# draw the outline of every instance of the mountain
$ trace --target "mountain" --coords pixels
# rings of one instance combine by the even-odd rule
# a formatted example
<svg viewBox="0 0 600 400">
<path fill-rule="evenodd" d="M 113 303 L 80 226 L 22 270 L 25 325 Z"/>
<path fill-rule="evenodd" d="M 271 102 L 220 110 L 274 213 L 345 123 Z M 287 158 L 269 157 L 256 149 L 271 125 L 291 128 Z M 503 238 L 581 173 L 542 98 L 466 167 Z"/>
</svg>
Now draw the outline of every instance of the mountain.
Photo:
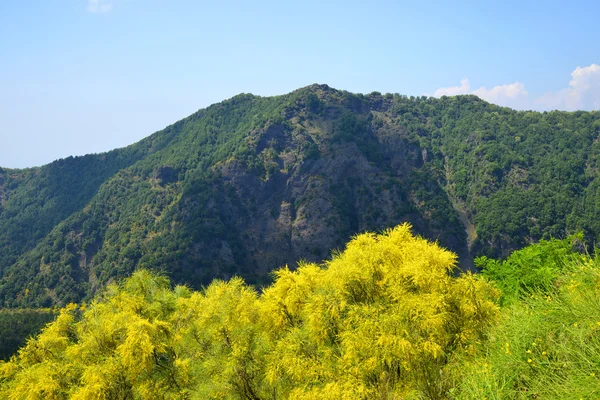
<svg viewBox="0 0 600 400">
<path fill-rule="evenodd" d="M 89 298 L 102 286 L 143 266 L 169 275 L 173 281 L 197 288 L 214 279 L 240 275 L 253 285 L 267 284 L 270 271 L 288 263 L 292 268 L 298 260 L 319 261 L 327 258 L 358 232 L 379 230 L 410 221 L 416 232 L 458 253 L 463 268 L 471 268 L 474 255 L 507 256 L 511 251 L 538 240 L 583 231 L 591 244 L 600 237 L 600 112 L 522 112 L 492 105 L 474 96 L 431 98 L 374 93 L 363 95 L 336 90 L 324 85 L 313 85 L 279 97 L 261 97 L 244 94 L 199 111 L 133 145 L 102 154 L 63 159 L 42 167 L 22 170 L 0 169 L 0 307 L 46 307 Z"/>
</svg>

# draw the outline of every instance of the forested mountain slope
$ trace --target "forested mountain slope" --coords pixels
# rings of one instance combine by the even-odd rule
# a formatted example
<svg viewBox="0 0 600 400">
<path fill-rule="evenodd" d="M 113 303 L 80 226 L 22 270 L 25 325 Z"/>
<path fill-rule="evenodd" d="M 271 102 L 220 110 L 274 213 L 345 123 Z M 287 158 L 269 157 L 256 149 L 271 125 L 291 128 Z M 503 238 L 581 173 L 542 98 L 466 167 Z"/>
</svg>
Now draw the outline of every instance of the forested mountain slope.
<svg viewBox="0 0 600 400">
<path fill-rule="evenodd" d="M 227 281 L 216 280 L 199 292 L 183 286 L 173 287 L 167 278 L 140 268 L 130 277 L 105 287 L 88 304 L 69 304 L 56 312 L 56 318 L 6 362 L 0 361 L 0 399 L 166 399 L 327 399 L 344 400 L 387 399 L 596 399 L 600 389 L 600 257 L 579 254 L 581 235 L 537 243 L 514 252 L 504 262 L 484 257 L 477 258 L 483 274 L 454 274 L 456 255 L 412 234 L 409 226 L 404 224 L 379 234 L 364 233 L 354 237 L 342 251 L 323 264 L 303 263 L 294 271 L 282 267 L 274 273 L 275 282 L 258 292 L 237 277 Z"/>
<path fill-rule="evenodd" d="M 0 306 L 47 306 L 81 299 L 94 293 L 98 287 L 139 267 L 162 270 L 176 282 L 197 287 L 214 279 L 241 275 L 251 283 L 266 283 L 270 270 L 303 259 L 315 261 L 327 258 L 331 249 L 339 248 L 355 233 L 411 222 L 417 232 L 457 252 L 465 268 L 476 254 L 503 256 L 529 242 L 582 230 L 592 244 L 600 234 L 599 152 L 600 112 L 521 112 L 495 106 L 470 95 L 437 99 L 378 94 L 358 95 L 314 84 L 284 96 L 265 98 L 244 94 L 202 110 L 132 146 L 104 154 L 65 159 L 40 168 L 25 170 L 0 170 Z"/>
</svg>

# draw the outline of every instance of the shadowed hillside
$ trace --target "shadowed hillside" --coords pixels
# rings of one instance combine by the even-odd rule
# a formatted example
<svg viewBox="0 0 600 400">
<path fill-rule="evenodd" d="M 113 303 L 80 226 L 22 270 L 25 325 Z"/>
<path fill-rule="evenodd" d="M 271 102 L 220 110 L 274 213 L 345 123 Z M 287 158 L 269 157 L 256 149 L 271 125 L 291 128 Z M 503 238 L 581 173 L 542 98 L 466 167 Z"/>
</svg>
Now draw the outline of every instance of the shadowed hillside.
<svg viewBox="0 0 600 400">
<path fill-rule="evenodd" d="M 140 267 L 163 271 L 176 282 L 198 287 L 214 279 L 240 275 L 253 284 L 268 283 L 269 271 L 286 264 L 293 268 L 298 260 L 319 261 L 329 257 L 331 249 L 341 248 L 352 235 L 368 230 L 376 231 L 410 221 L 416 232 L 458 253 L 463 268 L 470 268 L 474 255 L 505 256 L 512 250 L 543 238 L 558 237 L 582 229 L 592 244 L 600 234 L 598 163 L 600 113 L 519 112 L 489 104 L 473 96 L 433 99 L 374 93 L 363 95 L 339 91 L 323 85 L 313 85 L 283 96 L 264 98 L 244 94 L 202 110 L 132 146 L 104 154 L 65 159 L 34 170 L 0 170 L 0 305 L 11 307 L 59 305 L 91 296 L 101 286 Z"/>
</svg>

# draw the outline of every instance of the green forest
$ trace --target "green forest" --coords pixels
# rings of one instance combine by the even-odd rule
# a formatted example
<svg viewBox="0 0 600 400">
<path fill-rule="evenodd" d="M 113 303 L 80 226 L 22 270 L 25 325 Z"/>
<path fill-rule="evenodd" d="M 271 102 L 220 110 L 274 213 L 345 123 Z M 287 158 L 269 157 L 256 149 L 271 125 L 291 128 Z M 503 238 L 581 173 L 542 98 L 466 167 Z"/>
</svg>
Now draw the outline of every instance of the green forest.
<svg viewBox="0 0 600 400">
<path fill-rule="evenodd" d="M 248 284 L 259 286 L 272 282 L 271 271 L 285 264 L 293 268 L 299 260 L 321 262 L 359 232 L 383 230 L 408 221 L 417 233 L 457 253 L 462 269 L 475 270 L 474 259 L 480 256 L 502 259 L 529 244 L 582 232 L 591 253 L 600 236 L 599 152 L 600 112 L 524 112 L 492 105 L 474 96 L 431 98 L 377 93 L 355 94 L 315 84 L 283 96 L 265 97 L 243 94 L 203 109 L 129 147 L 82 157 L 70 157 L 35 169 L 0 169 L 0 306 L 6 308 L 49 308 L 92 299 L 103 286 L 143 268 L 168 276 L 175 283 L 198 289 L 217 278 L 243 277 Z"/>
<path fill-rule="evenodd" d="M 201 110 L 132 145 L 108 152 L 58 160 L 42 167 L 0 170 L 0 360 L 0 398 L 19 399 L 281 399 L 533 399 L 598 398 L 600 391 L 600 306 L 597 244 L 600 238 L 600 112 L 530 112 L 498 107 L 473 96 L 430 98 L 377 93 L 357 94 L 315 84 L 282 96 L 266 97 L 243 94 Z"/>
<path fill-rule="evenodd" d="M 53 321 L 8 361 L 0 363 L 0 397 L 8 399 L 470 399 L 593 399 L 600 394 L 600 259 L 583 252 L 582 235 L 543 241 L 512 253 L 503 262 L 483 256 L 476 260 L 482 274 L 457 273 L 457 255 L 411 232 L 410 225 L 404 224 L 377 234 L 361 233 L 324 263 L 302 262 L 295 271 L 284 267 L 273 272 L 273 283 L 257 289 L 240 279 L 216 280 L 200 291 L 174 284 L 164 275 L 140 269 L 127 279 L 105 286 L 91 302 L 65 305 Z"/>
</svg>

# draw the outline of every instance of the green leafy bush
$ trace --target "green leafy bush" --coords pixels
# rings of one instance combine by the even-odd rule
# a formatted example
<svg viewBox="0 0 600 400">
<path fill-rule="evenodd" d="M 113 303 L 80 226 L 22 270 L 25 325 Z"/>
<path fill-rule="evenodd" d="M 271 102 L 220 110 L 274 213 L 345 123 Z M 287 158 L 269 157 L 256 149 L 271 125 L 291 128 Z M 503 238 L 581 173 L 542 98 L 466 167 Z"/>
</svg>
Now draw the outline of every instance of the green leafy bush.
<svg viewBox="0 0 600 400">
<path fill-rule="evenodd" d="M 557 278 L 563 274 L 566 266 L 570 266 L 575 262 L 585 257 L 576 251 L 581 251 L 583 234 L 570 236 L 562 240 L 544 240 L 520 250 L 514 251 L 506 260 L 500 261 L 483 256 L 475 259 L 476 266 L 481 269 L 484 276 L 495 282 L 502 292 L 502 301 L 508 303 L 535 293 L 543 293 L 552 291 Z"/>
</svg>

